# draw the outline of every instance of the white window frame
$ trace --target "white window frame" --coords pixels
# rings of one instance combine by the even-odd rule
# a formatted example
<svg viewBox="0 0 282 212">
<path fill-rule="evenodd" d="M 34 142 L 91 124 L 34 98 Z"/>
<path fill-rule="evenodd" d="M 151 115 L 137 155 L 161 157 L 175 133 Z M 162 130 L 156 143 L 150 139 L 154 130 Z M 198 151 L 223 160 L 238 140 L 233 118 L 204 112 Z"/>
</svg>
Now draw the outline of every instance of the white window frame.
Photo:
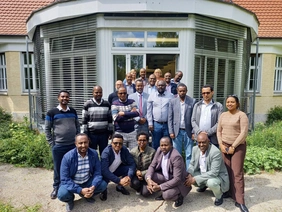
<svg viewBox="0 0 282 212">
<path fill-rule="evenodd" d="M 29 65 L 29 69 L 32 69 L 32 72 L 30 78 L 32 80 L 33 88 L 30 89 L 31 92 L 37 92 L 39 87 L 37 78 L 36 77 L 35 62 L 34 57 L 34 53 L 32 52 L 27 53 L 31 55 L 31 61 L 29 61 Z M 22 79 L 22 92 L 24 93 L 28 93 L 28 85 L 26 85 L 26 79 L 28 79 L 28 75 L 27 77 L 26 74 L 25 70 L 28 66 L 28 65 L 26 62 L 25 64 L 24 58 L 26 54 L 26 52 L 22 52 L 21 55 Z"/>
<path fill-rule="evenodd" d="M 249 59 L 249 66 L 248 77 L 246 91 L 249 92 L 253 92 L 253 89 L 250 88 L 251 84 L 251 81 L 254 81 L 254 79 L 251 79 L 251 73 L 252 69 L 254 71 L 256 70 L 255 63 L 256 58 L 256 54 L 251 54 L 250 58 Z M 260 92 L 261 84 L 261 66 L 262 56 L 260 53 L 258 56 L 257 66 L 257 70 L 256 81 L 257 81 L 256 86 L 256 92 L 258 93 Z M 254 64 L 251 64 L 252 60 L 253 57 L 254 59 Z"/>
<path fill-rule="evenodd" d="M 7 77 L 6 62 L 5 53 L 0 53 L 0 92 L 7 92 L 8 87 L 7 84 Z"/>
<path fill-rule="evenodd" d="M 282 56 L 276 56 L 275 68 L 274 79 L 274 92 L 281 93 L 282 91 Z"/>
</svg>

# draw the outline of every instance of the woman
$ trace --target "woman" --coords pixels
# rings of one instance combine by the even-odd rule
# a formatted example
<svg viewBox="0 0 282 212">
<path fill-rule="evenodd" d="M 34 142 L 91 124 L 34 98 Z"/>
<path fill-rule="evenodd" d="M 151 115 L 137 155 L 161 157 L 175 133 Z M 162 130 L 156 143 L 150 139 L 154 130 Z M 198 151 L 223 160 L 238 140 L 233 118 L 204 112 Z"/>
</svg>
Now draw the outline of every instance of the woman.
<svg viewBox="0 0 282 212">
<path fill-rule="evenodd" d="M 157 68 L 156 70 L 155 68 L 154 74 L 156 77 L 156 84 L 157 86 L 157 82 L 160 80 L 164 80 L 163 76 L 162 78 L 162 73 L 161 69 Z"/>
<path fill-rule="evenodd" d="M 138 144 L 138 146 L 133 148 L 130 152 L 132 155 L 136 164 L 136 169 L 137 169 L 131 181 L 131 187 L 136 190 L 136 194 L 138 195 L 142 194 L 144 196 L 148 196 L 149 194 L 148 190 L 146 188 L 147 184 L 145 180 L 145 175 L 147 172 L 147 170 L 151 163 L 154 157 L 155 151 L 153 148 L 149 147 L 148 143 L 149 139 L 149 135 L 148 134 L 144 132 L 139 132 L 136 137 Z"/>
<path fill-rule="evenodd" d="M 248 132 L 248 119 L 245 113 L 239 110 L 240 103 L 238 98 L 235 94 L 227 97 L 226 102 L 226 106 L 228 111 L 221 114 L 218 122 L 217 133 L 218 142 L 220 146 L 225 164 L 227 168 L 229 176 L 230 182 L 230 188 L 229 193 L 225 193 L 223 197 L 228 197 L 230 196 L 236 201 L 235 206 L 240 208 L 241 212 L 248 212 L 244 199 L 244 173 L 243 168 L 246 151 L 246 139 Z"/>
</svg>

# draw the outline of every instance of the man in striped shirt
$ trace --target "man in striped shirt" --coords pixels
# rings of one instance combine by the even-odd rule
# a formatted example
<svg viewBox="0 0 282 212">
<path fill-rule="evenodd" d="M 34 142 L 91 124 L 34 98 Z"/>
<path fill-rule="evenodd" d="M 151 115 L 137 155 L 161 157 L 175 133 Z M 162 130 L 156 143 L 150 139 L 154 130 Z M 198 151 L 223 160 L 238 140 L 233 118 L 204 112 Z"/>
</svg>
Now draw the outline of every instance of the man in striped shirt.
<svg viewBox="0 0 282 212">
<path fill-rule="evenodd" d="M 58 195 L 58 199 L 66 203 L 66 211 L 71 211 L 74 206 L 74 195 L 75 193 L 86 199 L 87 202 L 94 202 L 93 196 L 106 191 L 107 187 L 107 183 L 102 180 L 101 169 L 101 165 L 98 157 L 98 153 L 94 150 L 89 147 L 89 139 L 87 135 L 83 133 L 81 133 L 76 136 L 75 141 L 76 148 L 73 149 L 64 155 L 61 165 L 61 184 L 59 188 Z M 106 200 L 106 198 L 102 199 L 101 200 Z"/>
<path fill-rule="evenodd" d="M 97 150 L 97 146 L 99 146 L 99 152 L 101 156 L 103 150 L 105 149 L 108 144 L 108 140 L 111 139 L 113 131 L 112 118 L 110 109 L 111 109 L 109 102 L 102 99 L 103 91 L 101 86 L 93 86 L 93 98 L 86 101 L 83 107 L 82 114 L 82 122 L 83 132 L 89 136 L 90 140 L 90 148 Z"/>
</svg>

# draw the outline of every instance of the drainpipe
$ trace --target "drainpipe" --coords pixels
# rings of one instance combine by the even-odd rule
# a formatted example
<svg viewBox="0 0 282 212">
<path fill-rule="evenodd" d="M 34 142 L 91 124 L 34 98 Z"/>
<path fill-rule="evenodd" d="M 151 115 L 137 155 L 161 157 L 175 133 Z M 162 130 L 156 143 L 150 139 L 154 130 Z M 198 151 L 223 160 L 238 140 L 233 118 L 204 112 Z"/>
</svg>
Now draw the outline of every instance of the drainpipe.
<svg viewBox="0 0 282 212">
<path fill-rule="evenodd" d="M 29 55 L 28 40 L 28 36 L 26 36 L 26 49 L 27 65 L 28 81 L 28 88 L 29 104 L 29 114 L 30 128 L 32 131 L 32 108 L 31 110 L 32 105 L 32 101 L 30 87 L 30 78 L 29 63 Z"/>
<path fill-rule="evenodd" d="M 259 39 L 257 36 L 256 41 L 256 56 L 255 65 L 254 80 L 255 78 L 254 82 L 253 97 L 253 103 L 252 107 L 253 105 L 252 112 L 252 130 L 254 130 L 255 122 L 255 102 L 256 94 L 257 86 L 258 66 L 258 53 L 259 43 Z"/>
</svg>

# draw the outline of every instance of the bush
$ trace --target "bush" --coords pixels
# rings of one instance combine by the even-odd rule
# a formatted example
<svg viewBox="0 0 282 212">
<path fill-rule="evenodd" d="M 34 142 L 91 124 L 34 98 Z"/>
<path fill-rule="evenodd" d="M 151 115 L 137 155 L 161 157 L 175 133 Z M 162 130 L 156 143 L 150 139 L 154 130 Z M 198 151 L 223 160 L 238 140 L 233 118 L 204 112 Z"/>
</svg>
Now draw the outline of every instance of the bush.
<svg viewBox="0 0 282 212">
<path fill-rule="evenodd" d="M 0 107 L 0 121 L 1 119 L 0 124 L 0 140 L 4 139 L 9 137 L 9 124 L 12 123 L 12 116 L 11 114 L 6 112 L 5 110 L 4 112 L 4 109 Z"/>
<path fill-rule="evenodd" d="M 282 150 L 282 135 L 281 131 L 282 127 L 282 121 L 278 121 L 280 122 L 274 122 L 273 124 L 267 125 L 260 123 L 256 125 L 254 130 L 247 138 L 247 145 L 249 146 L 253 146 L 265 148 L 274 148 L 278 150 Z"/>
<path fill-rule="evenodd" d="M 53 168 L 52 158 L 50 148 L 43 134 L 39 134 L 35 131 L 29 129 L 27 119 L 25 119 L 25 122 L 19 123 L 11 123 L 9 126 L 9 137 L 5 139 L 0 139 L 0 161 L 3 162 L 14 164 L 21 166 L 36 167 L 43 167 L 49 169 Z"/>
<path fill-rule="evenodd" d="M 269 109 L 268 114 L 266 124 L 268 124 L 268 125 L 273 123 L 277 121 L 282 121 L 282 106 L 275 106 L 274 108 L 270 108 L 270 111 Z"/>
</svg>

